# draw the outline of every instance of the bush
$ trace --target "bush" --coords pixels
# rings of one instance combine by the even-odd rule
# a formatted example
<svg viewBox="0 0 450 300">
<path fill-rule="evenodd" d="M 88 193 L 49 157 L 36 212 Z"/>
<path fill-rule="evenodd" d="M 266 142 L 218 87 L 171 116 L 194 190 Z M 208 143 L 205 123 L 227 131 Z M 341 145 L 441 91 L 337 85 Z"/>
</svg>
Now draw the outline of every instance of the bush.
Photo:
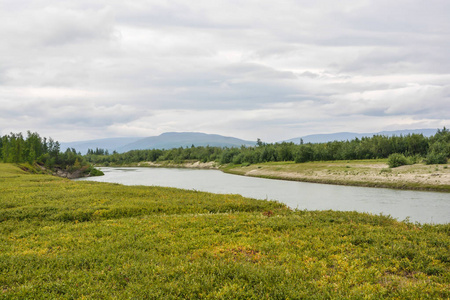
<svg viewBox="0 0 450 300">
<path fill-rule="evenodd" d="M 446 164 L 448 158 L 450 154 L 450 145 L 447 143 L 438 141 L 438 142 L 433 143 L 430 147 L 429 151 L 426 158 L 426 164 Z"/>
<path fill-rule="evenodd" d="M 427 162 L 425 163 L 429 165 L 432 164 L 446 164 L 447 162 L 447 157 L 445 153 L 440 153 L 432 152 L 428 154 L 425 161 Z"/>
<path fill-rule="evenodd" d="M 395 153 L 388 156 L 388 166 L 391 168 L 399 167 L 400 166 L 409 164 L 408 160 L 403 154 Z"/>
<path fill-rule="evenodd" d="M 423 157 L 417 154 L 416 154 L 412 156 L 409 156 L 407 157 L 409 164 L 414 164 L 423 162 Z"/>
<path fill-rule="evenodd" d="M 92 166 L 89 166 L 86 170 L 85 172 L 89 174 L 91 176 L 103 176 L 104 174 L 103 172 L 97 169 Z"/>
<path fill-rule="evenodd" d="M 244 157 L 245 156 L 241 153 L 233 157 L 232 162 L 234 164 L 239 164 L 243 163 Z"/>
</svg>

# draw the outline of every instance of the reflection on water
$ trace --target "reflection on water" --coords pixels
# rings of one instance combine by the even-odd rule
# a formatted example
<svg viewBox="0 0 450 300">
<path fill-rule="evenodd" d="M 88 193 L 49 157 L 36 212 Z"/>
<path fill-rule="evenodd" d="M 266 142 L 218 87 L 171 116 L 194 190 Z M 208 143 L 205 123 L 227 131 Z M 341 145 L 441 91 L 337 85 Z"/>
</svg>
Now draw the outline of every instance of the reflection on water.
<svg viewBox="0 0 450 300">
<path fill-rule="evenodd" d="M 225 194 L 240 194 L 247 197 L 280 201 L 295 209 L 355 211 L 389 215 L 399 220 L 403 220 L 409 217 L 410 221 L 424 223 L 450 223 L 450 194 L 445 193 L 410 191 L 387 189 L 343 186 L 267 179 L 239 176 L 228 174 L 215 170 L 205 170 L 162 168 L 101 168 L 105 176 L 87 178 L 82 180 L 119 183 L 129 185 L 163 186 Z"/>
</svg>

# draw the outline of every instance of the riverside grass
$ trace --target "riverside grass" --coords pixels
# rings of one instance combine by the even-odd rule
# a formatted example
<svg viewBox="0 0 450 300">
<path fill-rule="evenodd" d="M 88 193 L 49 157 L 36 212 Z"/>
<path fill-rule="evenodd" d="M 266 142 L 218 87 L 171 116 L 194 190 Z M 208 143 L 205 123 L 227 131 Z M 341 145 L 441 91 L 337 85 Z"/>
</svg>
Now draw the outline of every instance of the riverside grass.
<svg viewBox="0 0 450 300">
<path fill-rule="evenodd" d="M 221 195 L 169 188 L 131 186 L 68 180 L 50 176 L 28 174 L 13 165 L 0 164 L 0 299 L 111 299 L 162 299 L 378 299 L 382 298 L 403 299 L 448 299 L 450 295 L 450 224 L 438 225 L 415 224 L 397 221 L 387 216 L 377 216 L 353 212 L 315 211 L 291 211 L 278 202 L 249 199 L 236 195 Z"/>
</svg>

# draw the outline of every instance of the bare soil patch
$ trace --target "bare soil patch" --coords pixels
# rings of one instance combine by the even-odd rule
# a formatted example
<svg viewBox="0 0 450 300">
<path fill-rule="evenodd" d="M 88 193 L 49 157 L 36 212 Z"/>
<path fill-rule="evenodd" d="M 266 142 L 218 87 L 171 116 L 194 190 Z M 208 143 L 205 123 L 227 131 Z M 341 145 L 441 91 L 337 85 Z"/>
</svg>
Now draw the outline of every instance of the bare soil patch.
<svg viewBox="0 0 450 300">
<path fill-rule="evenodd" d="M 138 164 L 138 166 L 143 167 L 155 167 L 176 168 L 185 168 L 204 169 L 219 169 L 219 165 L 215 162 L 205 162 L 205 163 L 198 161 L 192 162 L 176 163 L 168 162 L 164 161 L 166 162 L 142 162 Z"/>
</svg>

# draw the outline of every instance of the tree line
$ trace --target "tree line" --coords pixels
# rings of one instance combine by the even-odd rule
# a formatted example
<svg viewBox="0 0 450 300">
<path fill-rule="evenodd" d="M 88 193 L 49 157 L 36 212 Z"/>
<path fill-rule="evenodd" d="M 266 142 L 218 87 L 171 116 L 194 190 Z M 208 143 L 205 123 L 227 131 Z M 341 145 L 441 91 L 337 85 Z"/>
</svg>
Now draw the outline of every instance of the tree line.
<svg viewBox="0 0 450 300">
<path fill-rule="evenodd" d="M 68 148 L 62 153 L 59 142 L 50 138 L 40 137 L 38 133 L 27 132 L 25 137 L 20 133 L 11 133 L 0 138 L 0 161 L 7 163 L 22 163 L 37 164 L 50 168 L 72 169 L 91 168 L 89 163 L 105 165 L 120 165 L 147 161 L 151 162 L 170 161 L 177 163 L 188 161 L 217 162 L 221 164 L 250 164 L 268 162 L 293 161 L 298 163 L 314 161 L 370 159 L 387 158 L 396 153 L 395 159 L 402 161 L 409 157 L 411 161 L 423 161 L 429 164 L 447 163 L 450 153 L 450 131 L 444 127 L 441 131 L 439 128 L 434 136 L 426 137 L 421 134 L 412 134 L 396 136 L 387 136 L 379 135 L 344 141 L 336 141 L 324 143 L 303 143 L 297 144 L 284 142 L 280 143 L 264 143 L 259 139 L 254 147 L 212 147 L 208 146 L 167 149 L 135 150 L 120 154 L 116 152 L 110 153 L 106 150 L 98 148 L 94 150 L 89 149 L 87 154 L 83 156 L 73 148 Z"/>
<path fill-rule="evenodd" d="M 166 161 L 172 161 L 178 163 L 191 160 L 206 162 L 213 161 L 223 164 L 250 164 L 266 162 L 294 161 L 298 163 L 314 161 L 371 159 L 387 158 L 393 154 L 400 154 L 406 157 L 414 157 L 414 161 L 422 160 L 429 164 L 446 163 L 450 155 L 450 131 L 444 127 L 441 131 L 439 128 L 434 136 L 427 137 L 422 134 L 413 134 L 394 136 L 375 135 L 371 137 L 357 138 L 345 141 L 336 141 L 324 143 L 300 143 L 300 145 L 286 142 L 269 144 L 258 140 L 254 147 L 239 147 L 226 148 L 205 146 L 168 149 L 134 150 L 124 153 L 106 154 L 106 150 L 96 149 L 96 151 L 89 151 L 85 157 L 87 161 L 95 164 L 110 165 L 118 165 L 134 163 L 145 161 L 153 162 Z"/>
<path fill-rule="evenodd" d="M 7 163 L 28 163 L 31 165 L 36 164 L 51 169 L 58 168 L 71 171 L 82 169 L 93 174 L 95 173 L 94 169 L 81 153 L 77 153 L 74 148 L 69 148 L 62 152 L 61 151 L 59 142 L 55 141 L 51 138 L 41 137 L 35 132 L 28 131 L 25 138 L 22 133 L 11 133 L 0 138 L 0 161 Z"/>
</svg>

